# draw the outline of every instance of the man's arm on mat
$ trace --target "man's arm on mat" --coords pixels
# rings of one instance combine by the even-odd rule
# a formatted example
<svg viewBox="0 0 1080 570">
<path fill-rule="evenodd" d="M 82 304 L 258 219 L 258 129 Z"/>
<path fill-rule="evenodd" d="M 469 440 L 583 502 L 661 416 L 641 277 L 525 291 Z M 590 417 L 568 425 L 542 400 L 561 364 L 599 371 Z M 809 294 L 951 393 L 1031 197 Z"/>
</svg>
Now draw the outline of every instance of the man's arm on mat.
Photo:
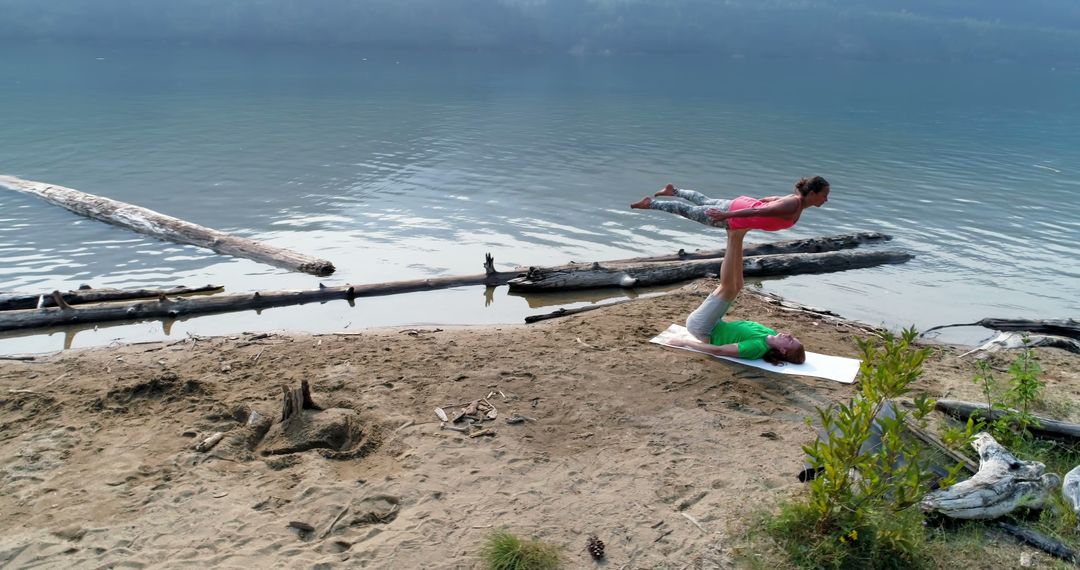
<svg viewBox="0 0 1080 570">
<path fill-rule="evenodd" d="M 739 349 L 737 344 L 715 345 L 694 340 L 684 339 L 673 339 L 669 342 L 670 346 L 691 348 L 711 355 L 718 356 L 739 357 Z"/>
</svg>

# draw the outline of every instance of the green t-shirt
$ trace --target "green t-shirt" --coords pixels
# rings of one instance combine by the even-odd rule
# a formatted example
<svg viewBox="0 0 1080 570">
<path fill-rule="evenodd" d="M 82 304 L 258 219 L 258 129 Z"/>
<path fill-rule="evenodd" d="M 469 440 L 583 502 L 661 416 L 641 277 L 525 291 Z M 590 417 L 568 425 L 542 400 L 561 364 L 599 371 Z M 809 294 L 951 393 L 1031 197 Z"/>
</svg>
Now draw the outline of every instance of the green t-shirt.
<svg viewBox="0 0 1080 570">
<path fill-rule="evenodd" d="M 717 346 L 731 344 L 738 344 L 738 357 L 748 359 L 760 359 L 768 352 L 769 348 L 766 341 L 766 336 L 775 335 L 777 332 L 754 321 L 720 321 L 711 332 L 710 343 Z"/>
</svg>

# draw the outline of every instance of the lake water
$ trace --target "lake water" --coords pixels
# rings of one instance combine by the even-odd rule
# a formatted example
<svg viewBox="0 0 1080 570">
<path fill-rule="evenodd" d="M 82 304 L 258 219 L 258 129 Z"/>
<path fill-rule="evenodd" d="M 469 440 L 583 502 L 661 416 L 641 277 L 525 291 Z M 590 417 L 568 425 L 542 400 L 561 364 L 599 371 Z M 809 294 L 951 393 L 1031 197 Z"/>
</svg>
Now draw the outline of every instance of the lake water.
<svg viewBox="0 0 1080 570">
<path fill-rule="evenodd" d="M 765 281 L 763 288 L 867 322 L 925 327 L 992 317 L 1063 318 L 1080 314 L 1080 70 L 999 66 L 763 62 L 695 57 L 586 57 L 231 49 L 9 45 L 0 49 L 0 173 L 54 183 L 140 205 L 190 221 L 330 259 L 339 272 L 322 279 L 159 241 L 81 217 L 32 197 L 0 189 L 0 291 L 49 291 L 53 289 L 219 284 L 231 291 L 286 289 L 477 273 L 488 251 L 501 269 L 723 246 L 723 232 L 659 212 L 630 211 L 628 204 L 668 182 L 719 196 L 783 194 L 800 175 L 822 174 L 832 182 L 830 202 L 784 233 L 750 235 L 760 241 L 869 230 L 885 231 L 917 258 L 903 265 Z M 519 297 L 478 287 L 297 307 L 194 318 L 164 326 L 156 322 L 0 338 L 0 352 L 33 352 L 114 342 L 277 329 L 323 331 L 383 326 L 518 323 L 525 315 L 634 294 L 608 291 L 572 295 Z"/>
</svg>

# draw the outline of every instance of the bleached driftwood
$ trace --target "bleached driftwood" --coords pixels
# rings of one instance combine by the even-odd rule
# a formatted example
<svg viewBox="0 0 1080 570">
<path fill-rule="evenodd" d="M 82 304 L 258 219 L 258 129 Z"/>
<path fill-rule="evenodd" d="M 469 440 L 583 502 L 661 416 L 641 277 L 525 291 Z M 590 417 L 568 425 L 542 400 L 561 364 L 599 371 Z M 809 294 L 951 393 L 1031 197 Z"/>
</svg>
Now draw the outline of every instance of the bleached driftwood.
<svg viewBox="0 0 1080 570">
<path fill-rule="evenodd" d="M 1080 514 L 1080 465 L 1067 472 L 1063 480 L 1062 489 L 1062 493 L 1068 503 L 1074 512 Z"/>
<path fill-rule="evenodd" d="M 1012 332 L 998 332 L 1000 333 L 977 348 L 964 355 L 979 351 L 994 352 L 1005 350 L 1013 350 L 1028 347 L 1040 347 L 1059 348 L 1080 355 L 1080 341 L 1063 336 L 1049 335 L 1030 335 L 1026 333 Z"/>
<path fill-rule="evenodd" d="M 142 207 L 56 185 L 0 175 L 0 184 L 13 190 L 37 196 L 49 202 L 79 214 L 161 239 L 207 248 L 219 253 L 245 258 L 292 270 L 323 276 L 331 274 L 336 270 L 331 262 L 253 240 L 243 238 L 195 224 Z"/>
<path fill-rule="evenodd" d="M 224 438 L 224 432 L 215 432 L 210 436 L 201 441 L 195 446 L 195 450 L 199 452 L 206 452 L 212 449 Z"/>
<path fill-rule="evenodd" d="M 972 323 L 960 323 L 936 326 L 925 330 L 923 334 L 939 329 L 953 327 L 978 326 L 998 331 L 1010 331 L 1047 334 L 1080 340 L 1080 321 L 1073 319 L 1049 319 L 1039 320 L 1017 319 L 985 318 Z"/>
<path fill-rule="evenodd" d="M 974 476 L 943 490 L 934 491 L 926 495 L 920 505 L 924 511 L 940 513 L 951 518 L 964 519 L 994 519 L 1010 513 L 1019 508 L 1041 509 L 1052 489 L 1056 489 L 1060 481 L 1059 475 L 1044 472 L 1045 466 L 1039 462 L 1019 460 L 988 433 L 982 432 L 976 435 L 972 444 L 979 454 L 980 460 L 979 470 Z"/>
</svg>

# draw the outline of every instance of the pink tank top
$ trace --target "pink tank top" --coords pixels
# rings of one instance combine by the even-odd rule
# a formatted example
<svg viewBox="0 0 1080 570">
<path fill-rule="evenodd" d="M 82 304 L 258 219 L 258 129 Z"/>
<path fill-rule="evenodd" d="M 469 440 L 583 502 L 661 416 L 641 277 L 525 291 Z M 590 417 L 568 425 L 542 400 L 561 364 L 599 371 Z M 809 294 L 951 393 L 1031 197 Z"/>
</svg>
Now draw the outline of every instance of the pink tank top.
<svg viewBox="0 0 1080 570">
<path fill-rule="evenodd" d="M 727 220 L 729 228 L 736 229 L 754 229 L 766 231 L 776 231 L 786 229 L 792 227 L 796 222 L 796 220 L 773 217 L 746 217 L 744 218 L 731 218 Z M 733 212 L 739 210 L 762 207 L 767 204 L 758 199 L 746 196 L 740 196 L 732 201 L 728 211 Z"/>
</svg>

